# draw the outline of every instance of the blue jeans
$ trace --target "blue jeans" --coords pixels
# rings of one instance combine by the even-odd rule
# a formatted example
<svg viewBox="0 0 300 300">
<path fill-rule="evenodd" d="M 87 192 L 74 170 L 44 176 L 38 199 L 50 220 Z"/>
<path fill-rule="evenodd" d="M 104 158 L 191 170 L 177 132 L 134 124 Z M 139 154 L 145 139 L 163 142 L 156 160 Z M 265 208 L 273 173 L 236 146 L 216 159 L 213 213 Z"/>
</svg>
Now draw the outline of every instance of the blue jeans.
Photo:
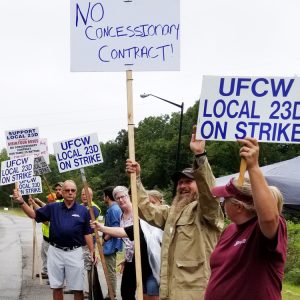
<svg viewBox="0 0 300 300">
<path fill-rule="evenodd" d="M 148 295 L 151 296 L 158 296 L 159 294 L 159 286 L 156 280 L 152 274 L 148 276 L 146 281 L 147 282 L 143 283 L 143 293 Z"/>
</svg>

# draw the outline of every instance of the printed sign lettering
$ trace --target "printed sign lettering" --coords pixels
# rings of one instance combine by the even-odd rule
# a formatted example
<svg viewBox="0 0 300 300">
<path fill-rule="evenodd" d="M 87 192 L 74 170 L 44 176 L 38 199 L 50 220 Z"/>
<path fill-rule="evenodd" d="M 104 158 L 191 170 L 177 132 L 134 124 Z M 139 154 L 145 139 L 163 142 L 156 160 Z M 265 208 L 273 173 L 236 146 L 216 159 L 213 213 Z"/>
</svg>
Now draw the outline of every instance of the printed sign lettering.
<svg viewBox="0 0 300 300">
<path fill-rule="evenodd" d="M 47 164 L 45 160 L 44 156 L 34 157 L 34 175 L 40 175 L 48 173 L 52 172 L 51 171 L 50 167 Z"/>
<path fill-rule="evenodd" d="M 97 134 L 90 134 L 92 135 L 83 136 L 72 139 L 59 142 L 54 144 L 54 150 L 56 157 L 58 167 L 60 173 L 89 166 L 97 164 L 104 162 L 103 161 L 102 155 L 97 136 Z"/>
<path fill-rule="evenodd" d="M 43 192 L 42 189 L 41 177 L 37 176 L 34 176 L 30 179 L 26 179 L 19 182 L 19 190 L 22 196 L 23 195 L 28 195 L 35 194 L 39 194 Z"/>
<path fill-rule="evenodd" d="M 5 132 L 7 148 L 7 151 L 10 158 L 17 158 L 25 156 L 34 155 L 39 155 L 40 151 L 39 138 L 39 132 L 38 128 L 29 128 L 25 129 L 11 130 Z"/>
<path fill-rule="evenodd" d="M 33 173 L 34 157 L 32 156 L 26 156 L 28 157 L 23 157 L 15 159 L 4 161 L 1 162 L 1 185 L 5 185 L 10 184 L 21 181 L 26 179 L 28 180 L 32 178 L 33 177 Z"/>
<path fill-rule="evenodd" d="M 197 139 L 234 141 L 247 137 L 254 137 L 260 141 L 264 142 L 287 143 L 300 143 L 300 79 L 289 77 L 232 77 L 204 76 L 202 86 L 200 102 L 196 137 Z"/>
</svg>

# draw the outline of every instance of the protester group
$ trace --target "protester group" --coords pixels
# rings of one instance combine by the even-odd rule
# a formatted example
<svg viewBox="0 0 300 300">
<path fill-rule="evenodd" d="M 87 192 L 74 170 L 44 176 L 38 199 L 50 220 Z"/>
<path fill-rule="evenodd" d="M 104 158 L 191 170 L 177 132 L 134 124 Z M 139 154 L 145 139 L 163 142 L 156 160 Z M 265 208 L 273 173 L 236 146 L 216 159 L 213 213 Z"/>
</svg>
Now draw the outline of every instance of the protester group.
<svg viewBox="0 0 300 300">
<path fill-rule="evenodd" d="M 171 178 L 176 188 L 176 193 L 171 204 L 167 205 L 159 191 L 145 189 L 142 183 L 143 174 L 138 162 L 128 159 L 124 164 L 127 173 L 136 175 L 137 200 L 138 206 L 143 296 L 144 300 L 203 300 L 252 300 L 281 299 L 281 292 L 287 248 L 287 231 L 285 221 L 281 213 L 283 204 L 282 194 L 276 187 L 268 185 L 259 166 L 259 146 L 257 140 L 253 138 L 240 139 L 240 156 L 246 162 L 248 174 L 241 185 L 237 178 L 233 178 L 224 186 L 215 186 L 215 179 L 208 161 L 209 154 L 205 150 L 205 141 L 196 139 L 193 133 L 189 145 L 194 157 L 193 166 L 174 173 Z M 134 217 L 130 189 L 124 186 L 115 186 L 101 187 L 103 194 L 102 200 L 107 206 L 103 224 L 99 217 L 102 213 L 94 201 L 91 202 L 96 220 L 91 220 L 85 187 L 81 192 L 81 204 L 75 200 L 79 192 L 74 181 L 70 179 L 54 185 L 55 193 L 49 195 L 47 204 L 37 198 L 30 198 L 27 204 L 16 187 L 13 194 L 15 200 L 29 217 L 42 223 L 43 240 L 41 250 L 43 278 L 48 278 L 54 300 L 63 299 L 64 292 L 74 293 L 74 300 L 83 299 L 91 291 L 87 287 L 87 272 L 97 263 L 95 231 L 102 232 L 102 245 L 109 281 L 116 299 L 118 287 L 123 300 L 136 300 L 136 278 L 134 238 Z M 120 288 L 117 282 L 117 252 L 124 253 L 124 260 L 120 264 L 122 278 Z M 229 225 L 224 226 L 224 214 L 231 221 Z M 88 188 L 89 198 L 93 199 L 93 189 Z M 106 294 L 104 299 L 110 299 L 112 295 Z"/>
</svg>

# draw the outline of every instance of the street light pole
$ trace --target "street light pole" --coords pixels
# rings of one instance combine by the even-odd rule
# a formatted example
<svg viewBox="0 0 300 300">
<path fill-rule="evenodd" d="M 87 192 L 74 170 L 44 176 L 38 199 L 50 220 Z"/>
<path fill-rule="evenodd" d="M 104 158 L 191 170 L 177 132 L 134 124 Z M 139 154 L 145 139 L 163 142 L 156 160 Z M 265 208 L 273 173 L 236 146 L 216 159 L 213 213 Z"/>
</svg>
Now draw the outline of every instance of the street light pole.
<svg viewBox="0 0 300 300">
<path fill-rule="evenodd" d="M 158 99 L 173 105 L 180 108 L 181 109 L 180 118 L 179 129 L 178 140 L 176 156 L 176 162 L 175 171 L 177 171 L 179 167 L 180 154 L 182 131 L 183 114 L 184 106 L 184 102 L 181 103 L 181 105 L 168 100 L 152 94 L 145 94 L 145 93 L 140 95 L 141 98 L 145 98 L 151 96 Z"/>
<path fill-rule="evenodd" d="M 11 202 L 11 207 L 14 208 L 13 197 L 13 195 L 9 195 Z"/>
<path fill-rule="evenodd" d="M 183 114 L 184 104 L 183 101 L 180 107 L 181 109 L 180 117 L 179 130 L 178 141 L 176 157 L 176 167 L 175 171 L 178 171 L 179 167 L 180 155 L 181 137 L 182 135 L 182 130 Z"/>
</svg>

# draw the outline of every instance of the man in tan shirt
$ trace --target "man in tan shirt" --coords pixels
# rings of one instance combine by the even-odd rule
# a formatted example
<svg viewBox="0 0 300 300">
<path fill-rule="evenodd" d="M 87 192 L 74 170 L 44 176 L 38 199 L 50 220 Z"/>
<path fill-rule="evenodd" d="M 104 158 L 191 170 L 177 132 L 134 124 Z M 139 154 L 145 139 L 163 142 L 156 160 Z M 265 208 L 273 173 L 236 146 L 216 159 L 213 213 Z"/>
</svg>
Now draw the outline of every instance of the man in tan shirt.
<svg viewBox="0 0 300 300">
<path fill-rule="evenodd" d="M 184 299 L 195 300 L 203 299 L 205 291 L 210 274 L 209 259 L 210 255 L 216 244 L 219 236 L 223 228 L 224 220 L 219 200 L 212 196 L 210 189 L 216 183 L 206 156 L 205 147 L 205 141 L 196 141 L 193 133 L 190 145 L 191 150 L 195 156 L 193 168 L 187 168 L 182 171 L 173 174 L 172 179 L 176 186 L 176 194 L 171 207 L 165 206 L 156 206 L 150 203 L 148 195 L 141 182 L 140 176 L 141 170 L 139 164 L 130 160 L 126 161 L 126 169 L 128 173 L 136 172 L 137 176 L 138 205 L 141 212 L 140 216 L 152 225 L 156 226 L 164 230 L 162 245 L 161 260 L 160 287 L 160 299 L 165 300 L 182 300 Z"/>
</svg>

